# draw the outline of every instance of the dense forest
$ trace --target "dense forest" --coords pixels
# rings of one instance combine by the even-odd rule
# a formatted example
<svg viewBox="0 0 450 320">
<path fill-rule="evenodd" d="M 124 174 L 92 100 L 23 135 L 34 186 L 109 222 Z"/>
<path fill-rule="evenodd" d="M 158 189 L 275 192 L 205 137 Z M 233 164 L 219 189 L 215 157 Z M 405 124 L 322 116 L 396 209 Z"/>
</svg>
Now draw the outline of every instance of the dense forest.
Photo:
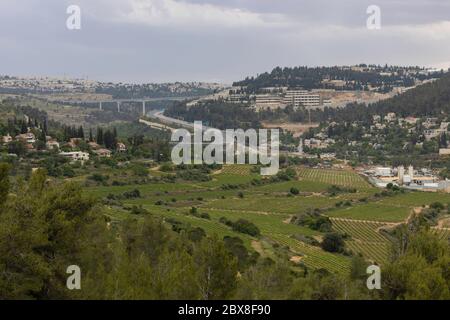
<svg viewBox="0 0 450 320">
<path fill-rule="evenodd" d="M 450 299 L 450 249 L 447 241 L 441 240 L 424 226 L 421 220 L 413 220 L 406 226 L 400 226 L 394 234 L 397 240 L 393 243 L 390 262 L 383 267 L 382 290 L 369 291 L 366 286 L 366 262 L 359 256 L 353 257 L 350 275 L 334 274 L 322 269 L 316 270 L 293 271 L 287 264 L 260 257 L 256 253 L 247 251 L 239 237 L 222 239 L 206 236 L 202 229 L 171 228 L 170 224 L 147 212 L 113 225 L 105 213 L 105 207 L 82 192 L 81 188 L 73 183 L 49 182 L 43 169 L 34 172 L 28 183 L 21 181 L 12 183 L 8 176 L 9 166 L 0 163 L 0 299 L 255 299 Z M 65 270 L 72 265 L 80 266 L 82 276 L 80 290 L 67 290 L 66 283 L 68 275 Z"/>
<path fill-rule="evenodd" d="M 253 109 L 245 105 L 228 103 L 223 101 L 209 101 L 189 108 L 185 102 L 176 103 L 165 110 L 165 115 L 176 118 L 180 118 L 186 121 L 191 122 L 202 120 L 205 125 L 220 129 L 235 128 L 240 128 L 244 129 L 251 128 L 259 128 L 260 126 L 257 115 Z"/>
<path fill-rule="evenodd" d="M 450 74 L 446 73 L 441 79 L 422 85 L 389 99 L 380 101 L 368 106 L 364 104 L 349 104 L 344 108 L 334 109 L 326 108 L 322 111 L 317 110 L 311 113 L 314 120 L 323 121 L 327 120 L 340 121 L 362 121 L 371 119 L 373 115 L 385 115 L 391 111 L 402 117 L 412 116 L 419 117 L 447 115 L 450 114 Z"/>
<path fill-rule="evenodd" d="M 340 80 L 346 83 L 339 89 L 344 90 L 368 90 L 369 86 L 378 88 L 379 92 L 387 92 L 391 90 L 393 86 L 398 86 L 409 87 L 414 85 L 415 79 L 422 80 L 439 77 L 443 74 L 423 75 L 418 73 L 419 68 L 407 68 L 391 66 L 372 66 L 366 71 L 355 70 L 351 68 L 336 67 L 318 67 L 312 68 L 304 66 L 288 68 L 275 67 L 270 73 L 266 72 L 255 77 L 249 77 L 241 81 L 235 82 L 233 86 L 246 86 L 249 93 L 255 93 L 260 89 L 266 87 L 302 87 L 305 89 L 324 89 L 333 87 L 322 82 L 322 80 Z M 367 68 L 368 66 L 360 64 L 359 68 Z M 407 71 L 415 71 L 408 74 Z M 391 72 L 391 76 L 386 74 Z"/>
</svg>

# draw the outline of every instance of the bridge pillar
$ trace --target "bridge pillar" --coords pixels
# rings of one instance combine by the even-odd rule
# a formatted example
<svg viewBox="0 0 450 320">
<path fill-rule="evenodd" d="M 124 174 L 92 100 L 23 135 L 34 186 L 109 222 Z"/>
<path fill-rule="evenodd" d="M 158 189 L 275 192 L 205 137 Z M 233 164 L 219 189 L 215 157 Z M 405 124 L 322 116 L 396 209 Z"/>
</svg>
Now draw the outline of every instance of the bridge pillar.
<svg viewBox="0 0 450 320">
<path fill-rule="evenodd" d="M 117 112 L 120 112 L 120 101 L 117 101 Z"/>
<path fill-rule="evenodd" d="M 99 105 L 99 110 L 103 110 L 102 107 L 102 103 L 100 100 Z"/>
<path fill-rule="evenodd" d="M 144 117 L 146 114 L 146 110 L 145 101 L 142 101 L 143 115 Z"/>
</svg>

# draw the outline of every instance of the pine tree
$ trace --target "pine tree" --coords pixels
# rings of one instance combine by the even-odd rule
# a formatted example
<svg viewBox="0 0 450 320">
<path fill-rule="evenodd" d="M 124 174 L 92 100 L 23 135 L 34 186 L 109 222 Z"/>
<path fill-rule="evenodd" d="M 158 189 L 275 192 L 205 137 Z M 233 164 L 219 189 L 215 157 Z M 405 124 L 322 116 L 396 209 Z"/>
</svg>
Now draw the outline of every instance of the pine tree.
<svg viewBox="0 0 450 320">
<path fill-rule="evenodd" d="M 25 121 L 22 121 L 21 124 L 21 134 L 24 134 L 28 132 L 27 126 Z"/>
<path fill-rule="evenodd" d="M 96 140 L 97 144 L 102 145 L 104 144 L 104 142 L 103 129 L 100 127 L 97 128 L 97 133 L 96 137 L 97 141 Z"/>
<path fill-rule="evenodd" d="M 82 126 L 80 126 L 77 133 L 77 137 L 80 138 L 84 139 L 84 131 Z"/>
<path fill-rule="evenodd" d="M 10 184 L 9 178 L 8 176 L 10 168 L 9 164 L 4 163 L 0 163 L 0 207 L 3 205 L 7 198 L 9 192 Z"/>
<path fill-rule="evenodd" d="M 47 119 L 44 119 L 43 126 L 43 131 L 44 131 L 47 136 L 48 134 L 48 128 Z"/>
</svg>

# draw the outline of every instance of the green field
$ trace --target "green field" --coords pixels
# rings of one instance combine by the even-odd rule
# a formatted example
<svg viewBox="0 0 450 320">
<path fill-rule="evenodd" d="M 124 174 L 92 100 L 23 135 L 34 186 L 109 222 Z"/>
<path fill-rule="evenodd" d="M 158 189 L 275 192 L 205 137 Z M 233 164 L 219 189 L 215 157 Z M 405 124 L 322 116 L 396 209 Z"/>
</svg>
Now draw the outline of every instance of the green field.
<svg viewBox="0 0 450 320">
<path fill-rule="evenodd" d="M 387 222 L 399 222 L 405 220 L 411 212 L 411 208 L 404 206 L 396 206 L 384 204 L 383 202 L 377 202 L 371 203 L 358 205 L 343 209 L 331 211 L 327 213 L 330 217 L 339 218 L 343 218 L 359 220 L 365 220 Z"/>
<path fill-rule="evenodd" d="M 300 168 L 298 171 L 299 176 L 305 180 L 325 183 L 330 185 L 334 185 L 347 187 L 352 188 L 356 188 L 359 190 L 371 189 L 372 188 L 370 184 L 360 176 L 354 172 L 341 170 L 320 169 Z"/>
<path fill-rule="evenodd" d="M 319 209 L 332 219 L 333 229 L 349 236 L 345 244 L 354 253 L 360 253 L 368 260 L 383 264 L 387 259 L 390 243 L 388 239 L 379 232 L 379 228 L 391 223 L 403 222 L 414 208 L 437 201 L 450 204 L 450 195 L 411 192 L 388 197 L 373 197 L 379 190 L 371 187 L 364 179 L 354 172 L 341 170 L 298 168 L 299 179 L 289 181 L 271 182 L 267 180 L 261 185 L 253 185 L 251 180 L 262 179 L 260 175 L 251 171 L 251 166 L 232 165 L 224 167 L 210 175 L 213 180 L 205 182 L 190 181 L 173 183 L 155 183 L 120 186 L 101 186 L 86 188 L 86 192 L 95 197 L 104 198 L 110 194 L 120 195 L 127 191 L 138 189 L 141 194 L 141 198 L 122 200 L 125 205 L 141 205 L 152 214 L 177 220 L 193 227 L 199 227 L 209 234 L 215 234 L 220 237 L 229 236 L 241 237 L 248 249 L 255 250 L 263 256 L 275 259 L 288 259 L 295 256 L 297 262 L 314 269 L 324 268 L 334 272 L 348 272 L 350 267 L 350 257 L 326 252 L 320 248 L 298 240 L 294 236 L 308 236 L 319 239 L 324 235 L 319 232 L 289 223 L 291 216 L 312 209 Z M 261 236 L 256 238 L 236 232 L 219 221 L 223 217 L 232 220 L 245 219 L 254 223 L 260 230 Z M 333 185 L 357 189 L 357 192 L 342 192 L 332 197 L 328 194 L 328 188 Z M 112 208 L 108 214 L 113 220 L 122 220 L 130 216 L 129 212 L 119 209 Z M 199 213 L 208 213 L 210 219 L 199 218 L 189 214 L 191 207 L 197 207 Z M 300 190 L 299 195 L 290 195 L 291 187 Z M 336 203 L 349 202 L 348 206 L 336 208 Z M 441 237 L 448 237 L 450 232 L 439 230 Z M 359 202 L 361 198 L 370 199 L 365 202 Z M 233 187 L 224 189 L 224 185 L 232 185 Z"/>
<path fill-rule="evenodd" d="M 387 225 L 385 223 L 375 222 L 363 222 L 354 220 L 332 219 L 333 229 L 346 235 L 350 236 L 350 239 L 346 240 L 347 247 L 355 253 L 360 253 L 367 259 L 377 263 L 382 264 L 386 262 L 390 245 L 390 241 L 383 235 L 379 231 L 379 229 Z"/>
</svg>

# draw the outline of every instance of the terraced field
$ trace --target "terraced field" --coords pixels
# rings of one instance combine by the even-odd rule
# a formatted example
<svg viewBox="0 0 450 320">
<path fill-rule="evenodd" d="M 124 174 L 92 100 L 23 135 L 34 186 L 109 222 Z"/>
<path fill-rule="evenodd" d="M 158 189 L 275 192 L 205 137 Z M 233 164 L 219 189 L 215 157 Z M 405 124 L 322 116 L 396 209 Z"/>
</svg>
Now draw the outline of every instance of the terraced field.
<svg viewBox="0 0 450 320">
<path fill-rule="evenodd" d="M 351 238 L 345 242 L 349 249 L 356 253 L 362 254 L 365 258 L 379 264 L 384 264 L 387 260 L 390 244 L 389 240 L 379 232 L 379 229 L 387 225 L 386 223 L 374 222 L 365 222 L 361 221 L 332 218 L 333 229 L 341 233 L 349 235 Z"/>
<path fill-rule="evenodd" d="M 333 199 L 323 196 L 310 196 L 306 197 L 300 196 L 294 197 L 266 195 L 247 195 L 244 190 L 244 198 L 222 199 L 212 201 L 204 205 L 206 207 L 221 209 L 225 208 L 234 210 L 251 211 L 256 211 L 287 214 L 293 214 L 303 212 L 308 209 L 333 207 L 337 199 Z"/>
<path fill-rule="evenodd" d="M 298 254 L 302 257 L 301 261 L 308 267 L 315 269 L 323 268 L 328 270 L 332 272 L 341 273 L 346 273 L 350 271 L 350 259 L 341 255 L 333 254 L 324 251 L 317 247 L 311 246 L 297 240 L 281 234 L 272 234 L 270 237 L 279 243 L 290 248 L 294 253 Z"/>
<path fill-rule="evenodd" d="M 210 175 L 213 180 L 204 182 L 151 183 L 143 185 L 105 186 L 86 188 L 86 192 L 95 197 L 104 198 L 110 194 L 121 196 L 124 192 L 139 189 L 141 197 L 121 200 L 126 206 L 141 205 L 152 214 L 160 216 L 166 219 L 171 218 L 194 227 L 200 227 L 209 235 L 215 234 L 220 238 L 227 236 L 236 236 L 241 238 L 249 250 L 257 250 L 264 257 L 275 259 L 288 259 L 293 256 L 301 263 L 312 269 L 324 268 L 332 272 L 347 273 L 350 269 L 350 257 L 326 252 L 317 246 L 313 246 L 298 240 L 294 236 L 301 235 L 320 239 L 324 234 L 305 227 L 289 224 L 290 219 L 293 215 L 305 212 L 310 209 L 319 209 L 332 220 L 334 230 L 350 235 L 346 241 L 347 247 L 355 253 L 360 253 L 368 260 L 382 264 L 387 261 L 390 244 L 389 240 L 379 232 L 379 228 L 389 224 L 404 221 L 415 207 L 434 202 L 450 203 L 450 195 L 438 194 L 408 193 L 387 197 L 373 197 L 378 190 L 371 187 L 362 177 L 350 171 L 345 171 L 298 168 L 300 180 L 272 182 L 254 186 L 250 182 L 254 179 L 262 179 L 259 174 L 251 172 L 251 166 L 242 165 L 226 165 L 220 170 Z M 223 217 L 233 221 L 244 218 L 257 226 L 261 233 L 261 237 L 257 238 L 236 232 L 219 221 Z M 107 215 L 115 222 L 128 218 L 131 213 L 120 208 L 112 206 Z M 332 185 L 358 189 L 356 193 L 339 193 L 331 198 L 327 190 Z M 208 213 L 209 219 L 200 218 L 189 214 L 190 207 L 196 207 L 199 213 Z M 450 230 L 435 230 L 443 238 L 450 237 Z M 290 194 L 290 188 L 297 188 L 301 192 L 297 195 Z M 348 206 L 336 208 L 336 203 L 348 202 Z M 360 202 L 363 197 L 367 202 Z"/>
<path fill-rule="evenodd" d="M 386 242 L 389 240 L 377 230 L 385 226 L 388 224 L 377 222 L 362 222 L 353 220 L 337 219 L 332 218 L 333 228 L 338 231 L 342 233 L 350 235 L 354 239 L 366 242 Z"/>
<path fill-rule="evenodd" d="M 298 169 L 298 174 L 302 179 L 313 181 L 320 182 L 332 185 L 342 186 L 347 187 L 356 188 L 360 190 L 371 189 L 372 187 L 369 183 L 356 173 L 349 171 L 340 170 L 320 169 L 314 169 L 302 167 Z"/>
<path fill-rule="evenodd" d="M 431 229 L 437 234 L 438 234 L 441 239 L 450 240 L 450 229 L 448 228 L 444 229 Z"/>
<path fill-rule="evenodd" d="M 252 167 L 253 166 L 247 165 L 224 165 L 221 171 L 222 174 L 226 174 L 243 175 L 250 175 L 250 171 Z"/>
<path fill-rule="evenodd" d="M 376 264 L 381 265 L 387 262 L 390 245 L 389 243 L 372 243 L 353 241 L 347 241 L 346 243 L 349 249 L 350 249 L 354 252 L 362 254 L 367 260 L 371 261 Z"/>
<path fill-rule="evenodd" d="M 386 222 L 400 222 L 405 220 L 411 212 L 412 208 L 405 206 L 397 206 L 380 201 L 376 202 L 358 205 L 342 209 L 331 211 L 327 213 L 330 217 L 339 218 L 343 218 L 359 220 L 366 220 Z"/>
</svg>

